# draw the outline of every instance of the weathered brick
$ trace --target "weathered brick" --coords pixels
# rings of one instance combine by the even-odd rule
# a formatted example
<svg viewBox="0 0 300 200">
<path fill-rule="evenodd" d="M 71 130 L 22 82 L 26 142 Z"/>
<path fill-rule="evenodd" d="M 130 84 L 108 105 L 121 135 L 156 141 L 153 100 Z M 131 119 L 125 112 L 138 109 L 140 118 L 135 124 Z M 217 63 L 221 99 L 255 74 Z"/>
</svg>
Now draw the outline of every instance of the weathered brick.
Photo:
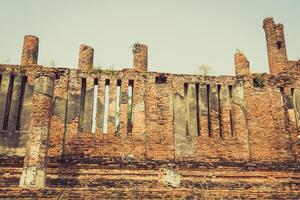
<svg viewBox="0 0 300 200">
<path fill-rule="evenodd" d="M 22 65 L 0 65 L 0 198 L 79 198 L 83 199 L 116 198 L 200 198 L 295 199 L 299 198 L 299 170 L 300 148 L 299 135 L 300 91 L 299 61 L 287 61 L 282 24 L 276 25 L 271 17 L 264 20 L 268 51 L 270 74 L 250 73 L 250 65 L 245 55 L 240 52 L 235 54 L 235 64 L 236 76 L 210 76 L 188 75 L 148 72 L 147 55 L 148 49 L 146 45 L 135 44 L 133 51 L 133 68 L 120 71 L 93 69 L 93 49 L 84 45 L 80 47 L 79 69 L 51 68 L 37 65 L 38 39 L 34 36 L 25 36 L 22 58 Z M 106 85 L 109 85 L 107 116 L 104 115 Z M 117 110 L 117 84 L 120 84 L 119 114 Z M 27 76 L 26 87 L 21 86 L 21 77 Z M 22 187 L 36 187 L 41 189 L 18 189 L 18 181 Z M 94 104 L 97 108 L 96 119 L 92 120 Z M 107 132 L 103 130 L 105 117 L 107 117 Z M 16 120 L 19 120 L 20 130 L 16 130 Z M 133 94 L 130 98 L 129 86 L 133 88 Z M 97 97 L 94 97 L 94 88 L 98 88 Z M 96 131 L 92 132 L 92 126 L 95 121 Z M 115 123 L 118 116 L 121 123 Z"/>
</svg>

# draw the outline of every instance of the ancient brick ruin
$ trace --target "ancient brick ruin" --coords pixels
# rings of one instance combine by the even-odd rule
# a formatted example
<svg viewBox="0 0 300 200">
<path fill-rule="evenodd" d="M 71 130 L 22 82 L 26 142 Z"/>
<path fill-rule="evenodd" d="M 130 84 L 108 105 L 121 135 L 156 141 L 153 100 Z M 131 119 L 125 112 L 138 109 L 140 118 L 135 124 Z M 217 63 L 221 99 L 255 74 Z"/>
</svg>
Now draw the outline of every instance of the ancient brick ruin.
<svg viewBox="0 0 300 200">
<path fill-rule="evenodd" d="M 93 69 L 93 59 L 94 49 L 85 45 L 80 45 L 78 69 L 49 67 L 38 65 L 39 39 L 33 35 L 25 36 L 21 61 L 21 65 L 12 65 L 0 64 L 0 198 L 32 198 L 77 199 L 126 198 L 134 199 L 145 198 L 233 198 L 260 199 L 269 198 L 300 199 L 300 61 L 288 61 L 282 24 L 275 24 L 272 18 L 266 18 L 263 23 L 266 36 L 270 74 L 251 73 L 249 61 L 241 51 L 234 55 L 236 76 L 214 76 L 184 75 L 152 72 L 148 72 L 148 46 L 136 43 L 133 47 L 133 67 L 118 71 Z"/>
</svg>

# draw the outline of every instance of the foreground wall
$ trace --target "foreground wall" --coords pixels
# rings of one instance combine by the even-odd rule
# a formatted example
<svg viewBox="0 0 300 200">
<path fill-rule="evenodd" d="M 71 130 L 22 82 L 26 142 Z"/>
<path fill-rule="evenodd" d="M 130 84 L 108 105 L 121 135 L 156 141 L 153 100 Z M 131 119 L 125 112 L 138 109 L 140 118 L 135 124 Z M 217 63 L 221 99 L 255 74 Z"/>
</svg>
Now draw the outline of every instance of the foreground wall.
<svg viewBox="0 0 300 200">
<path fill-rule="evenodd" d="M 37 65 L 39 40 L 36 36 L 29 35 L 24 37 L 21 65 L 0 65 L 0 198 L 90 198 L 165 198 L 169 197 L 232 198 L 272 198 L 295 199 L 299 198 L 300 114 L 300 61 L 288 61 L 282 24 L 274 24 L 273 18 L 265 18 L 263 25 L 266 35 L 270 74 L 256 74 L 250 72 L 250 64 L 245 55 L 239 51 L 234 55 L 235 69 L 235 76 L 208 76 L 188 75 L 148 72 L 148 46 L 136 43 L 133 47 L 133 68 L 118 71 L 93 69 L 93 60 L 94 48 L 81 44 L 79 52 L 78 69 L 62 68 L 51 68 Z"/>
<path fill-rule="evenodd" d="M 87 158 L 78 160 L 69 160 L 66 162 L 55 162 L 49 161 L 46 172 L 47 176 L 47 187 L 42 189 L 26 189 L 18 187 L 18 185 L 22 170 L 22 159 L 3 159 L 3 156 L 0 160 L 0 198 L 3 199 L 163 199 L 170 198 L 201 199 L 300 199 L 299 167 L 295 164 L 289 163 L 268 164 L 246 163 L 218 162 L 212 163 L 175 161 L 177 162 L 145 160 L 141 161 L 126 159 L 102 158 L 104 159 Z"/>
<path fill-rule="evenodd" d="M 48 157 L 53 157 L 58 159 L 72 157 L 99 157 L 103 156 L 124 157 L 131 157 L 135 159 L 217 161 L 223 160 L 232 161 L 248 161 L 271 162 L 294 161 L 298 159 L 297 137 L 300 93 L 297 78 L 287 74 L 272 76 L 265 74 L 255 74 L 244 76 L 207 77 L 186 75 L 178 75 L 148 72 L 138 72 L 129 69 L 121 71 L 80 70 L 60 68 L 47 68 L 39 66 L 26 67 L 18 66 L 1 66 L 1 90 L 2 94 L 1 103 L 1 123 L 1 153 L 8 156 L 13 155 L 24 156 L 24 145 L 26 141 L 31 113 L 34 75 L 41 71 L 55 72 L 53 97 L 51 109 L 48 148 Z"/>
</svg>

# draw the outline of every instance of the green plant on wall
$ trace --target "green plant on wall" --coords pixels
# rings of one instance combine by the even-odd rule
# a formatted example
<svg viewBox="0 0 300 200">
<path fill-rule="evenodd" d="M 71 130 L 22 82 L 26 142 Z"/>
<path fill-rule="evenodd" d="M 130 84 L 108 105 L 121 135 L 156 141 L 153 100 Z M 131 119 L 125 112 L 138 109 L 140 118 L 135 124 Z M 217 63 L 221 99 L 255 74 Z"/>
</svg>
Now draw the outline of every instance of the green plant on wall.
<svg viewBox="0 0 300 200">
<path fill-rule="evenodd" d="M 107 69 L 101 70 L 101 74 L 102 73 L 106 75 L 111 76 L 117 73 L 117 72 L 114 68 L 114 66 L 108 66 L 110 67 L 105 68 Z"/>
<path fill-rule="evenodd" d="M 149 72 L 145 71 L 140 73 L 142 77 L 147 78 L 149 74 Z"/>
<path fill-rule="evenodd" d="M 211 67 L 205 64 L 202 64 L 198 66 L 197 69 L 197 74 L 200 75 L 205 76 L 209 76 L 211 72 Z"/>
<path fill-rule="evenodd" d="M 237 48 L 236 49 L 236 53 L 243 53 L 244 51 Z"/>
<path fill-rule="evenodd" d="M 254 78 L 253 79 L 253 86 L 255 87 L 259 87 L 260 88 L 264 87 L 264 82 L 263 77 L 262 79 L 263 74 L 256 74 Z"/>
<path fill-rule="evenodd" d="M 139 42 L 135 42 L 133 46 L 132 45 L 132 50 L 133 54 L 138 53 L 140 52 L 141 48 L 141 46 Z"/>
<path fill-rule="evenodd" d="M 98 60 L 97 64 L 95 64 L 93 65 L 93 69 L 97 71 L 101 71 L 103 68 L 102 64 L 101 66 Z"/>
</svg>

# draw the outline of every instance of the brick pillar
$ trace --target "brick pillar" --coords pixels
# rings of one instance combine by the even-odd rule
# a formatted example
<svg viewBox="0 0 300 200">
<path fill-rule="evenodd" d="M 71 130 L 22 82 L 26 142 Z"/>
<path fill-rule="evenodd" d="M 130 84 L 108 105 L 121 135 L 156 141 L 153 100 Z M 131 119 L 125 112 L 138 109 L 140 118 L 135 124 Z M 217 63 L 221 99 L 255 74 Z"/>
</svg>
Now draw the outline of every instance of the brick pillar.
<svg viewBox="0 0 300 200">
<path fill-rule="evenodd" d="M 265 31 L 268 55 L 269 66 L 270 74 L 274 74 L 275 75 L 287 69 L 288 65 L 288 61 L 287 56 L 286 47 L 284 35 L 284 28 L 282 24 L 275 24 L 273 20 L 273 18 L 266 18 L 263 22 L 263 27 Z"/>
<path fill-rule="evenodd" d="M 79 59 L 78 66 L 80 70 L 89 70 L 93 68 L 93 64 L 94 50 L 93 48 L 83 44 L 81 46 L 80 44 Z"/>
<path fill-rule="evenodd" d="M 141 44 L 134 44 L 133 49 L 133 64 L 134 70 L 139 71 L 147 71 L 148 65 L 148 49 L 147 45 Z"/>
<path fill-rule="evenodd" d="M 54 74 L 50 73 L 44 74 L 41 73 L 36 75 L 34 86 L 35 84 L 32 102 L 33 103 L 32 110 L 29 133 L 29 137 L 26 148 L 25 153 L 24 163 L 22 175 L 20 181 L 20 187 L 28 188 L 29 187 L 37 188 L 41 188 L 45 187 L 46 183 L 45 167 L 48 141 L 48 135 L 50 123 L 50 116 L 52 104 L 53 95 L 54 91 Z"/>
<path fill-rule="evenodd" d="M 33 35 L 28 35 L 24 36 L 24 38 L 23 47 L 21 61 L 21 65 L 36 65 L 38 60 L 39 42 L 39 38 Z"/>
<path fill-rule="evenodd" d="M 234 55 L 235 65 L 235 72 L 236 76 L 245 75 L 249 75 L 250 73 L 250 67 L 249 62 L 244 54 L 240 52 L 238 52 Z"/>
</svg>

